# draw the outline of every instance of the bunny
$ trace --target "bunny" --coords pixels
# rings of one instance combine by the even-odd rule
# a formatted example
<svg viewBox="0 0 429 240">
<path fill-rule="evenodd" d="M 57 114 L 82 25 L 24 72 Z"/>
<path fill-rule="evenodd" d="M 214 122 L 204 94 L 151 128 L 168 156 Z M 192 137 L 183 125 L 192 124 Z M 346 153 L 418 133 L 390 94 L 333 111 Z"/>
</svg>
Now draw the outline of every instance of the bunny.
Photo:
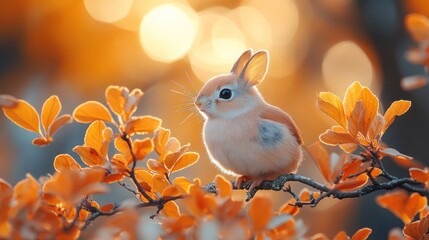
<svg viewBox="0 0 429 240">
<path fill-rule="evenodd" d="M 235 184 L 239 188 L 245 179 L 253 180 L 250 190 L 260 185 L 264 180 L 273 179 L 284 173 L 295 173 L 302 160 L 302 151 L 301 146 L 303 142 L 298 127 L 289 115 L 279 108 L 269 104 L 264 100 L 256 86 L 263 81 L 269 65 L 268 52 L 264 50 L 257 51 L 254 55 L 250 49 L 242 54 L 232 68 L 230 73 L 216 76 L 208 80 L 201 89 L 194 103 L 204 117 L 203 138 L 205 146 L 211 161 L 225 173 L 238 177 Z"/>
</svg>

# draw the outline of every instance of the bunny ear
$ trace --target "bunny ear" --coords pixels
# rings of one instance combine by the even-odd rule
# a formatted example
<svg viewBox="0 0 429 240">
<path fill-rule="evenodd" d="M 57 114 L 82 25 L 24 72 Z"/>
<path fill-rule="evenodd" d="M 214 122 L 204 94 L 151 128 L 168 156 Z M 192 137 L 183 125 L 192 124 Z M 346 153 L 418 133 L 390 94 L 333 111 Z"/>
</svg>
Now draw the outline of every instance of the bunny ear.
<svg viewBox="0 0 429 240">
<path fill-rule="evenodd" d="M 252 49 L 249 49 L 247 50 L 241 54 L 241 55 L 235 63 L 231 70 L 232 73 L 240 74 L 242 71 L 245 65 L 249 59 L 252 55 Z"/>
<path fill-rule="evenodd" d="M 266 74 L 268 67 L 269 62 L 268 55 L 269 55 L 268 51 L 264 50 L 255 53 L 248 61 L 244 67 L 243 71 L 241 72 L 240 79 L 241 79 L 248 82 L 251 86 L 256 85 L 261 82 L 264 78 Z"/>
</svg>

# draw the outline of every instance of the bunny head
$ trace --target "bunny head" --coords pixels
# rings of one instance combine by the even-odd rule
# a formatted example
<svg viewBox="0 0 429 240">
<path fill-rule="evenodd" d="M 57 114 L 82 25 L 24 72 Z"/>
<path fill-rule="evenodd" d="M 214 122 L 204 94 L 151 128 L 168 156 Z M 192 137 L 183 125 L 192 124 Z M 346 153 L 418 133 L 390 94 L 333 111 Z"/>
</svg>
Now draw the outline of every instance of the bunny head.
<svg viewBox="0 0 429 240">
<path fill-rule="evenodd" d="M 216 76 L 207 81 L 200 91 L 195 101 L 195 104 L 205 118 L 209 119 L 216 118 L 233 118 L 251 110 L 264 100 L 256 87 L 256 85 L 263 81 L 267 71 L 269 62 L 268 57 L 268 52 L 264 50 L 259 51 L 252 55 L 252 51 L 250 48 L 240 56 L 229 73 Z"/>
</svg>

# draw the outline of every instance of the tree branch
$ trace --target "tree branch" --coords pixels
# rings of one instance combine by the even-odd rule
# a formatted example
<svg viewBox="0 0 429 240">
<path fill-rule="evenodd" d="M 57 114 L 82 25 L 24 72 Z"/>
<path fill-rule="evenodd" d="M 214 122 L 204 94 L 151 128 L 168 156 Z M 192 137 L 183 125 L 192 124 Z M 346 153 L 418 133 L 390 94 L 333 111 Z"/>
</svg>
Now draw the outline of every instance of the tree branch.
<svg viewBox="0 0 429 240">
<path fill-rule="evenodd" d="M 367 185 L 359 189 L 352 191 L 343 191 L 332 189 L 325 185 L 317 182 L 310 178 L 297 174 L 290 173 L 279 176 L 276 180 L 267 180 L 261 183 L 261 185 L 249 192 L 246 201 L 249 201 L 255 195 L 258 190 L 287 191 L 284 187 L 285 183 L 290 182 L 299 182 L 315 189 L 322 193 L 319 197 L 314 199 L 310 204 L 304 204 L 315 206 L 324 198 L 329 197 L 340 199 L 349 198 L 357 198 L 379 190 L 389 190 L 397 188 L 404 188 L 412 192 L 417 192 L 422 195 L 429 196 L 429 191 L 422 188 L 418 188 L 412 185 L 420 185 L 420 183 L 408 178 L 403 178 L 399 179 L 395 177 L 386 182 L 378 182 Z M 214 183 L 210 183 L 203 187 L 207 192 L 214 193 L 218 193 Z M 252 182 L 250 181 L 245 181 L 239 189 L 245 190 L 249 190 Z M 233 187 L 234 185 L 234 181 L 232 181 Z M 232 188 L 236 189 L 238 188 L 234 187 Z"/>
</svg>

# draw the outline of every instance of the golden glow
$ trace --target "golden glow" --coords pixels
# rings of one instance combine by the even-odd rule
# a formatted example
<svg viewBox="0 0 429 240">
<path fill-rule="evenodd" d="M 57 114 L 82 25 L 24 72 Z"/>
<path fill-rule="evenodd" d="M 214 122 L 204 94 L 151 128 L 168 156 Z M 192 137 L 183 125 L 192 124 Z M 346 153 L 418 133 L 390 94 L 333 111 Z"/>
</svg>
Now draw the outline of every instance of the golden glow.
<svg viewBox="0 0 429 240">
<path fill-rule="evenodd" d="M 90 15 L 95 19 L 103 22 L 112 23 L 118 21 L 126 16 L 129 12 L 133 2 L 133 0 L 84 0 L 85 7 Z"/>
<path fill-rule="evenodd" d="M 219 7 L 206 10 L 199 13 L 199 21 L 202 27 L 199 32 L 197 42 L 191 51 L 189 55 L 191 66 L 194 72 L 200 80 L 205 81 L 214 76 L 223 73 L 227 73 L 231 68 L 234 62 L 243 51 L 248 48 L 245 37 L 242 31 L 232 19 L 227 17 L 229 10 L 225 8 L 220 8 Z"/>
<path fill-rule="evenodd" d="M 165 4 L 156 7 L 149 11 L 142 19 L 140 27 L 140 41 L 144 50 L 152 59 L 163 62 L 172 62 L 181 58 L 190 50 L 194 41 L 198 24 L 194 16 L 195 12 L 190 8 L 184 5 L 172 4 Z"/>
<path fill-rule="evenodd" d="M 236 14 L 240 20 L 240 25 L 242 30 L 246 37 L 246 39 L 250 46 L 256 49 L 262 49 L 260 48 L 266 49 L 271 46 L 272 36 L 271 27 L 265 16 L 258 10 L 254 8 L 246 6 L 242 6 L 244 7 L 239 7 L 234 10 L 234 14 Z"/>
<path fill-rule="evenodd" d="M 351 41 L 344 41 L 336 44 L 327 51 L 322 64 L 322 70 L 325 83 L 329 87 L 331 91 L 337 94 L 343 94 L 351 83 L 355 81 L 360 81 L 363 86 L 370 86 L 373 79 L 373 68 L 368 57 L 362 49 L 358 45 Z"/>
</svg>

